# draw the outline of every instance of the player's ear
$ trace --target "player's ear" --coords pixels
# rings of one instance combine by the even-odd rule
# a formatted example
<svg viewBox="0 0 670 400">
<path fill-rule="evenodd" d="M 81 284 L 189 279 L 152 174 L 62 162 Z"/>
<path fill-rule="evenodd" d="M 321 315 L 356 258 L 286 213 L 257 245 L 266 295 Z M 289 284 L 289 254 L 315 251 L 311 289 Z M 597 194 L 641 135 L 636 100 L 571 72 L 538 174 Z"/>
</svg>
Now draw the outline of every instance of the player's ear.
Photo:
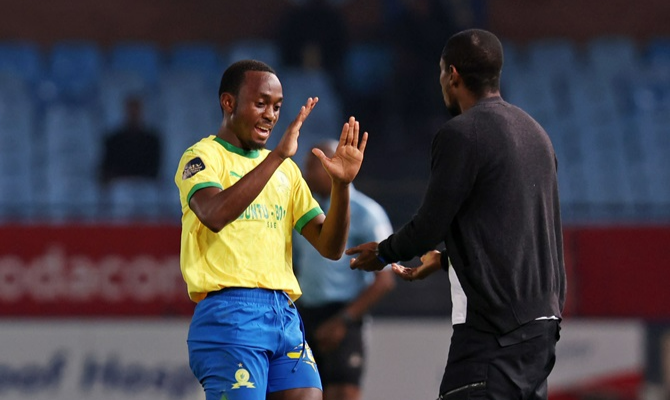
<svg viewBox="0 0 670 400">
<path fill-rule="evenodd" d="M 221 94 L 220 99 L 220 103 L 221 107 L 224 111 L 226 114 L 230 114 L 234 111 L 236 99 L 231 93 L 225 92 Z"/>
</svg>

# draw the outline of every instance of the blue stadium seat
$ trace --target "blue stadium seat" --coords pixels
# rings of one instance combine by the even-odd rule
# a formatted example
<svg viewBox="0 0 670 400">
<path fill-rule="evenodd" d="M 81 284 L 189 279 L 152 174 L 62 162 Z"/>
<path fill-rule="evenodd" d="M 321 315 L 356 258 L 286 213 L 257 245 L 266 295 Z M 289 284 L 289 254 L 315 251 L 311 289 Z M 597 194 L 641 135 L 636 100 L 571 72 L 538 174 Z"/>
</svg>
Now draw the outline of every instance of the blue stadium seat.
<svg viewBox="0 0 670 400">
<path fill-rule="evenodd" d="M 55 85 L 57 98 L 66 101 L 85 101 L 94 93 L 104 66 L 103 52 L 96 43 L 85 41 L 65 41 L 58 42 L 52 46 L 48 64 L 49 71 L 48 75 L 51 82 Z"/>
<path fill-rule="evenodd" d="M 556 87 L 557 83 L 556 78 L 537 70 L 533 70 L 522 74 L 513 74 L 505 78 L 506 85 L 501 89 L 502 96 L 509 102 L 520 107 L 526 111 L 542 125 L 553 124 L 559 119 L 561 109 L 556 92 Z"/>
<path fill-rule="evenodd" d="M 19 76 L 26 82 L 30 84 L 36 84 L 42 77 L 44 73 L 44 62 L 41 50 L 35 43 L 23 41 L 0 41 L 0 71 L 12 73 Z"/>
<path fill-rule="evenodd" d="M 0 176 L 0 220 L 15 219 L 23 220 L 32 214 L 30 206 L 34 200 L 34 161 L 35 125 L 36 115 L 34 105 L 16 84 L 23 84 L 21 80 L 5 74 L 0 74 L 0 168 L 3 172 Z"/>
<path fill-rule="evenodd" d="M 586 156 L 584 160 L 584 169 L 587 182 L 587 196 L 591 204 L 599 208 L 606 208 L 614 212 L 627 212 L 634 202 L 630 183 L 627 178 L 627 170 L 623 129 L 615 120 L 607 124 L 587 126 L 580 136 L 581 146 Z M 618 215 L 612 214 L 613 218 Z"/>
<path fill-rule="evenodd" d="M 581 65 L 581 61 L 576 46 L 574 42 L 570 40 L 561 38 L 550 38 L 546 39 L 537 39 L 530 42 L 527 46 L 526 51 L 529 65 L 535 72 L 554 75 L 563 75 L 575 70 Z"/>
<path fill-rule="evenodd" d="M 161 119 L 158 127 L 164 138 L 163 157 L 160 175 L 163 182 L 167 185 L 174 185 L 173 181 L 180 157 L 186 149 L 200 139 L 217 133 L 222 117 L 216 94 L 218 87 L 204 80 L 203 75 L 185 72 L 172 71 L 162 74 L 159 84 L 159 104 Z"/>
<path fill-rule="evenodd" d="M 288 126 L 298 113 L 301 106 L 305 104 L 308 97 L 319 97 L 319 102 L 301 128 L 298 151 L 293 158 L 299 165 L 303 162 L 304 156 L 310 152 L 312 147 L 324 139 L 339 139 L 341 128 L 346 120 L 343 113 L 341 97 L 334 87 L 329 74 L 322 70 L 308 70 L 300 68 L 290 68 L 283 71 L 280 76 L 283 88 L 284 100 L 282 105 L 280 118 L 273 131 L 268 143 L 268 148 L 272 148 L 276 145 Z"/>
<path fill-rule="evenodd" d="M 584 207 L 588 202 L 586 195 L 586 184 L 584 169 L 584 160 L 586 155 L 580 145 L 579 138 L 582 134 L 580 126 L 569 120 L 560 120 L 552 124 L 545 125 L 545 128 L 551 139 L 553 144 L 558 162 L 558 170 L 559 188 L 562 205 L 569 208 L 578 207 Z"/>
<path fill-rule="evenodd" d="M 227 50 L 228 58 L 231 63 L 244 59 L 253 59 L 264 62 L 272 67 L 276 69 L 281 69 L 281 59 L 278 47 L 273 41 L 265 39 L 241 39 L 233 42 L 228 46 Z"/>
<path fill-rule="evenodd" d="M 151 43 L 137 42 L 126 42 L 124 43 L 118 43 L 111 48 L 110 56 L 109 68 L 115 71 L 132 72 L 139 74 L 148 86 L 156 85 L 160 72 L 163 67 L 162 55 L 160 49 L 155 45 Z"/>
<path fill-rule="evenodd" d="M 605 76 L 594 71 L 592 72 L 584 72 L 577 74 L 571 78 L 571 84 L 565 86 L 564 92 L 568 101 L 569 108 L 565 116 L 573 118 L 585 126 L 597 124 L 605 124 L 618 120 L 620 115 L 615 88 Z"/>
<path fill-rule="evenodd" d="M 149 220 L 158 218 L 161 212 L 159 199 L 161 195 L 159 184 L 149 180 L 141 179 L 137 180 L 133 179 L 125 179 L 112 181 L 102 192 L 101 205 L 102 203 L 102 215 L 118 222 L 129 222 L 141 220 Z"/>
<path fill-rule="evenodd" d="M 670 36 L 666 37 L 656 37 L 650 40 L 646 48 L 646 55 L 648 63 L 653 67 L 663 68 L 665 70 L 670 70 Z"/>
<path fill-rule="evenodd" d="M 196 71 L 209 75 L 221 76 L 227 65 L 227 61 L 224 56 L 223 52 L 219 50 L 218 46 L 212 43 L 199 42 L 189 43 L 182 42 L 174 45 L 169 54 L 169 68 L 176 70 Z"/>
<path fill-rule="evenodd" d="M 640 116 L 637 121 L 638 127 L 637 133 L 641 141 L 641 145 L 646 155 L 646 170 L 649 183 L 649 201 L 651 205 L 658 207 L 670 207 L 670 159 L 667 154 L 670 154 L 670 134 L 667 127 L 670 126 L 670 119 L 666 114 L 658 115 Z"/>
<path fill-rule="evenodd" d="M 594 74 L 601 75 L 605 75 L 611 79 L 622 73 L 639 70 L 639 56 L 637 45 L 632 37 L 619 35 L 608 35 L 596 37 L 588 41 L 586 45 L 586 59 L 587 65 Z"/>
<path fill-rule="evenodd" d="M 359 42 L 351 44 L 345 53 L 344 66 L 347 87 L 350 92 L 363 96 L 368 96 L 373 95 L 387 86 L 391 78 L 395 66 L 394 53 L 390 46 L 379 43 L 365 43 Z"/>
<path fill-rule="evenodd" d="M 45 159 L 44 193 L 46 202 L 49 208 L 49 216 L 58 220 L 70 218 L 92 218 L 96 216 L 99 197 L 99 188 L 97 183 L 98 165 L 100 161 L 100 152 L 102 140 L 99 125 L 93 112 L 87 107 L 59 104 L 49 106 L 46 110 L 44 123 Z"/>
</svg>

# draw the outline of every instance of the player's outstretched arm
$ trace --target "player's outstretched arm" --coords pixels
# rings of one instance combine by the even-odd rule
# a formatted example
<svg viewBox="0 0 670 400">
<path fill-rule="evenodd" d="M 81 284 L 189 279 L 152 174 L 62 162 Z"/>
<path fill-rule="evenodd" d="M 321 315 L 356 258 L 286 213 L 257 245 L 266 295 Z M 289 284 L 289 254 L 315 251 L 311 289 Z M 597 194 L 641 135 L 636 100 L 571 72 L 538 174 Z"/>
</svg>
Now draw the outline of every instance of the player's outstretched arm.
<svg viewBox="0 0 670 400">
<path fill-rule="evenodd" d="M 350 199 L 349 185 L 357 175 L 362 163 L 368 136 L 367 131 L 360 135 L 360 126 L 353 116 L 343 126 L 337 148 L 332 158 L 327 157 L 321 149 L 312 149 L 313 153 L 321 162 L 331 179 L 332 183 L 330 203 L 330 207 L 326 216 L 315 218 L 303 228 L 302 234 L 315 248 L 324 257 L 335 260 L 341 257 L 345 247 L 348 234 L 350 213 L 349 203 Z"/>
</svg>

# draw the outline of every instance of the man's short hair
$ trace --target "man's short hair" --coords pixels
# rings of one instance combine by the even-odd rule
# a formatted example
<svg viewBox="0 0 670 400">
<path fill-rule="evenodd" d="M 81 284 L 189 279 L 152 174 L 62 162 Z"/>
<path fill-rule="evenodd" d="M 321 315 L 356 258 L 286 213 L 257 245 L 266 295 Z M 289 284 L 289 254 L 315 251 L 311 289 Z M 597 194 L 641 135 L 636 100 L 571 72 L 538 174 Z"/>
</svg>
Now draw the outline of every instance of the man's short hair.
<svg viewBox="0 0 670 400">
<path fill-rule="evenodd" d="M 489 90 L 496 91 L 500 89 L 500 78 L 503 62 L 503 51 L 501 42 L 493 33 L 479 29 L 469 29 L 457 33 L 450 37 L 444 47 L 441 57 L 447 66 L 453 65 L 461 76 L 467 88 L 479 95 Z"/>
<path fill-rule="evenodd" d="M 222 93 L 230 93 L 236 96 L 238 95 L 240 88 L 243 82 L 247 71 L 255 71 L 268 72 L 276 75 L 274 69 L 265 63 L 255 60 L 241 60 L 230 65 L 224 72 L 221 79 L 218 93 L 218 97 L 220 100 Z"/>
</svg>

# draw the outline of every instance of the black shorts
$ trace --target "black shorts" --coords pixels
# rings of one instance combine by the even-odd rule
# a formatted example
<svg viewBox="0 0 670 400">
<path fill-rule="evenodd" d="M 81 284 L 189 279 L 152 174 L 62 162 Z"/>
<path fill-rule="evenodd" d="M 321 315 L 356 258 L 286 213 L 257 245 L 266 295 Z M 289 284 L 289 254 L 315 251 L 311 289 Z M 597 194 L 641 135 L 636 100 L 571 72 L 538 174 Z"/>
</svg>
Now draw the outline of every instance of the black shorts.
<svg viewBox="0 0 670 400">
<path fill-rule="evenodd" d="M 471 399 L 523 399 L 534 400 L 547 399 L 547 378 L 555 363 L 555 345 L 558 340 L 560 327 L 558 320 L 537 320 L 526 324 L 502 336 L 487 332 L 483 332 L 461 324 L 455 324 L 447 363 L 440 388 L 440 399 L 452 400 Z"/>
<path fill-rule="evenodd" d="M 340 312 L 345 307 L 347 303 L 332 303 L 325 306 L 312 308 L 301 306 L 298 301 L 298 308 L 302 317 L 305 328 L 307 341 L 311 348 L 321 376 L 322 384 L 325 388 L 330 384 L 349 384 L 360 386 L 365 362 L 365 355 L 363 341 L 363 322 L 358 321 L 348 324 L 346 336 L 337 350 L 324 354 L 319 350 L 315 337 L 315 332 L 319 325 Z"/>
</svg>

